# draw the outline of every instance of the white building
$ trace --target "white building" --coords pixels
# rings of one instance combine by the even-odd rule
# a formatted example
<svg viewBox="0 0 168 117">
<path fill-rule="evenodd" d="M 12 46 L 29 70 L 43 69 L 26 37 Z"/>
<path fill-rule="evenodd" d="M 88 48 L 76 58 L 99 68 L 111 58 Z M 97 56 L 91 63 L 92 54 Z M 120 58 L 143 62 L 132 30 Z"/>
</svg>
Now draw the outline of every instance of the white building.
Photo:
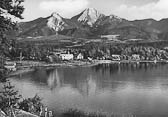
<svg viewBox="0 0 168 117">
<path fill-rule="evenodd" d="M 14 62 L 9 62 L 7 60 L 4 66 L 5 68 L 12 71 L 16 71 L 16 63 Z"/>
<path fill-rule="evenodd" d="M 72 54 L 60 54 L 61 59 L 64 60 L 73 60 L 74 59 L 74 55 Z"/>
<path fill-rule="evenodd" d="M 120 60 L 120 55 L 112 55 L 112 60 L 116 61 L 120 61 L 121 59 Z"/>
<path fill-rule="evenodd" d="M 83 57 L 82 53 L 79 53 L 77 56 L 77 60 L 79 60 L 84 59 L 84 55 Z"/>
<path fill-rule="evenodd" d="M 140 59 L 140 55 L 136 54 L 133 54 L 132 56 L 132 60 L 139 61 Z"/>
<path fill-rule="evenodd" d="M 120 35 L 101 35 L 101 38 L 105 38 L 109 40 L 114 40 L 118 39 Z"/>
</svg>

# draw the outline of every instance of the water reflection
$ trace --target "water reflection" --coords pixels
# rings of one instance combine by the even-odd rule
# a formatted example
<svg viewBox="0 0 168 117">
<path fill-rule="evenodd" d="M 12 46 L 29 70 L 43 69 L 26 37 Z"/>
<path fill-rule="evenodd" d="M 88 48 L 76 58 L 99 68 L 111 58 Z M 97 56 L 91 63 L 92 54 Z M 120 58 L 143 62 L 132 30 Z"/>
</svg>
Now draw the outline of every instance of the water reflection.
<svg viewBox="0 0 168 117">
<path fill-rule="evenodd" d="M 129 71 L 134 72 L 141 71 L 143 70 L 144 72 L 150 70 L 155 69 L 159 67 L 163 67 L 167 64 L 162 63 L 158 64 L 160 63 L 156 64 L 152 63 L 129 63 L 119 64 L 115 63 L 117 64 L 100 64 L 96 66 L 95 66 L 91 68 L 97 72 L 101 72 L 100 71 L 103 73 L 106 73 L 107 71 L 111 73 L 109 74 L 113 74 L 120 73 L 128 71 L 131 72 Z"/>
<path fill-rule="evenodd" d="M 55 88 L 60 88 L 61 86 L 60 76 L 59 75 L 57 69 L 54 70 L 54 71 L 49 74 L 47 81 L 48 86 L 52 89 Z"/>
<path fill-rule="evenodd" d="M 163 64 L 141 63 L 139 64 L 103 64 L 91 67 L 76 67 L 72 68 L 68 67 L 67 68 L 45 69 L 40 69 L 28 74 L 23 75 L 20 77 L 11 78 L 11 81 L 15 84 L 18 89 L 22 91 L 24 97 L 38 93 L 44 98 L 44 102 L 51 108 L 57 110 L 67 108 L 78 108 L 82 110 L 91 111 L 97 111 L 121 113 L 149 114 L 167 114 L 166 108 L 168 105 L 168 76 L 167 72 L 168 64 Z"/>
</svg>

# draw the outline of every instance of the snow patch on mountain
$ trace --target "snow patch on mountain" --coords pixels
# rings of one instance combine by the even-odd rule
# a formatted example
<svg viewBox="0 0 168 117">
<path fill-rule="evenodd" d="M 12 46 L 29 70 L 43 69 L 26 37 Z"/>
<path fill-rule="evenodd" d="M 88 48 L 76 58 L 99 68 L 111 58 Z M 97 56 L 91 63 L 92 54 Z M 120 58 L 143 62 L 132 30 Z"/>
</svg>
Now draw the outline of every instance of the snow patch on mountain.
<svg viewBox="0 0 168 117">
<path fill-rule="evenodd" d="M 103 17 L 104 15 L 98 12 L 96 9 L 92 8 L 87 8 L 89 9 L 84 10 L 82 14 L 78 19 L 78 21 L 83 23 L 84 24 L 88 24 L 89 26 L 93 26 L 93 25 L 98 19 Z"/>
<path fill-rule="evenodd" d="M 61 31 L 64 29 L 65 21 L 64 23 L 63 19 L 58 13 L 54 12 L 48 20 L 47 25 L 48 27 L 56 31 L 56 32 Z"/>
</svg>

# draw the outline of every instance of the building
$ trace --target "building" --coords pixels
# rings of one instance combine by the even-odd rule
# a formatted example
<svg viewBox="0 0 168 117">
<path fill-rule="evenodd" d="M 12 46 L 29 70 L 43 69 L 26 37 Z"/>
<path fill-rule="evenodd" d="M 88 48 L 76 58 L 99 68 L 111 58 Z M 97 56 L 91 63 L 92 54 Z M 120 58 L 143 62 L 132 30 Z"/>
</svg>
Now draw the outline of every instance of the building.
<svg viewBox="0 0 168 117">
<path fill-rule="evenodd" d="M 70 53 L 66 54 L 60 54 L 61 59 L 64 60 L 73 60 L 74 59 L 74 55 L 72 54 L 68 54 Z"/>
<path fill-rule="evenodd" d="M 90 61 L 94 60 L 90 57 L 86 58 Z"/>
<path fill-rule="evenodd" d="M 77 60 L 81 60 L 84 59 L 84 55 L 83 57 L 82 53 L 79 53 L 77 56 Z"/>
<path fill-rule="evenodd" d="M 11 71 L 16 71 L 16 63 L 14 62 L 6 61 L 6 62 L 4 66 L 5 68 Z"/>
<path fill-rule="evenodd" d="M 48 57 L 48 62 L 53 63 L 54 61 L 54 55 L 50 55 L 46 57 Z"/>
<path fill-rule="evenodd" d="M 138 61 L 140 60 L 140 55 L 136 54 L 133 54 L 131 58 L 131 60 Z"/>
<path fill-rule="evenodd" d="M 110 40 L 114 40 L 119 39 L 119 36 L 121 35 L 101 35 L 101 39 L 102 38 Z"/>
<path fill-rule="evenodd" d="M 116 61 L 120 61 L 121 60 L 120 55 L 112 55 L 112 60 Z"/>
</svg>

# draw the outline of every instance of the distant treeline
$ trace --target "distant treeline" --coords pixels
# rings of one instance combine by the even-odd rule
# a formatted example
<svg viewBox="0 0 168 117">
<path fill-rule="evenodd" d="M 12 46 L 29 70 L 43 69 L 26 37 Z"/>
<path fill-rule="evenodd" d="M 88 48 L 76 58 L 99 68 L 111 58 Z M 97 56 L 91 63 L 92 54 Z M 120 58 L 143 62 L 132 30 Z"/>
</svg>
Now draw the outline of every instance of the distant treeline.
<svg viewBox="0 0 168 117">
<path fill-rule="evenodd" d="M 144 59 L 148 60 L 152 60 L 157 56 L 158 58 L 167 59 L 168 55 L 168 41 L 156 41 L 158 42 L 154 42 L 134 43 L 107 43 L 103 42 L 103 43 L 96 42 L 92 42 L 79 47 L 69 48 L 68 48 L 64 45 L 44 44 L 46 43 L 40 44 L 24 43 L 12 44 L 12 46 L 10 49 L 9 53 L 6 54 L 11 58 L 15 59 L 19 57 L 20 56 L 20 52 L 26 59 L 31 59 L 32 56 L 34 56 L 36 60 L 46 60 L 46 56 L 47 56 L 56 49 L 65 49 L 70 50 L 71 53 L 77 52 L 76 53 L 82 52 L 82 53 L 84 56 L 84 58 L 90 57 L 93 58 L 100 58 L 105 57 L 107 58 L 114 54 L 125 56 L 130 56 L 134 54 L 139 54 Z"/>
<path fill-rule="evenodd" d="M 87 52 L 88 56 L 95 58 L 106 57 L 107 55 L 107 57 L 112 55 L 115 54 L 123 56 L 129 56 L 127 57 L 134 55 L 132 54 L 137 54 L 141 56 L 144 60 L 152 60 L 156 57 L 164 59 L 168 59 L 168 49 L 167 47 L 168 43 L 167 41 L 165 42 L 157 42 L 139 43 L 131 43 L 127 44 L 123 43 L 124 44 L 119 43 L 113 44 L 93 43 L 91 43 L 85 46 L 86 54 Z"/>
</svg>

